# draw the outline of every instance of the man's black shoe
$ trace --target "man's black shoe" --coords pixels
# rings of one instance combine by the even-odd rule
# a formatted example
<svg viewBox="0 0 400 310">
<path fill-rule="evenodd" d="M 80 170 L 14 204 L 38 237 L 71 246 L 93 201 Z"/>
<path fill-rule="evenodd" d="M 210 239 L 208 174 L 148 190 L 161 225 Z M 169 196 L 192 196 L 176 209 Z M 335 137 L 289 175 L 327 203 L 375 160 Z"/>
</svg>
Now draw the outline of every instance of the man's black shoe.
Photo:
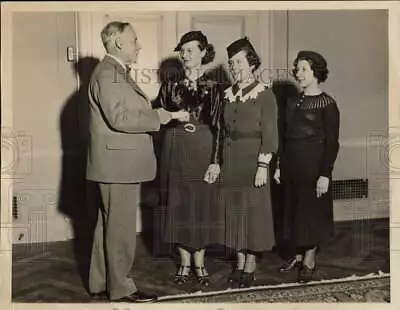
<svg viewBox="0 0 400 310">
<path fill-rule="evenodd" d="M 141 291 L 137 291 L 128 296 L 126 296 L 116 300 L 113 300 L 113 302 L 120 302 L 133 303 L 137 303 L 152 302 L 156 300 L 157 300 L 157 296 L 152 294 L 149 294 Z"/>
<path fill-rule="evenodd" d="M 108 301 L 108 296 L 106 291 L 102 292 L 90 293 L 90 296 L 93 301 Z"/>
<path fill-rule="evenodd" d="M 94 292 L 96 293 L 91 292 L 90 295 L 95 297 L 96 296 L 101 296 L 106 295 L 107 292 L 105 291 L 101 291 L 103 292 Z"/>
</svg>

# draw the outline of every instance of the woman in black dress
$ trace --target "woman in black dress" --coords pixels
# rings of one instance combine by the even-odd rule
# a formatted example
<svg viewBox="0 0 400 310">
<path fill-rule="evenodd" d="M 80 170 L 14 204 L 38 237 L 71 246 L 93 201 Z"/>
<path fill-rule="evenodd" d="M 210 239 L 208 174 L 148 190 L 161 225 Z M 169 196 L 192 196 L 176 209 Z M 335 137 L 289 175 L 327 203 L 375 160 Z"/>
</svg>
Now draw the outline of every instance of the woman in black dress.
<svg viewBox="0 0 400 310">
<path fill-rule="evenodd" d="M 281 273 L 293 270 L 299 270 L 299 282 L 305 282 L 310 281 L 316 268 L 316 255 L 320 244 L 330 238 L 333 233 L 333 223 L 332 172 L 339 149 L 339 128 L 340 116 L 336 102 L 332 97 L 320 89 L 320 84 L 327 79 L 328 72 L 326 60 L 318 53 L 311 51 L 300 51 L 294 62 L 294 75 L 303 91 L 289 100 L 286 110 L 284 130 L 282 143 L 279 147 L 279 169 L 276 170 L 275 179 L 282 182 L 284 190 L 284 220 L 284 235 L 294 249 L 295 254 L 280 269 Z"/>
<path fill-rule="evenodd" d="M 223 134 L 223 157 L 221 169 L 221 195 L 223 199 L 225 214 L 225 245 L 236 252 L 237 256 L 236 267 L 228 279 L 229 283 L 241 287 L 250 287 L 255 279 L 256 259 L 256 254 L 266 251 L 271 250 L 275 243 L 272 209 L 271 203 L 269 175 L 269 164 L 273 154 L 277 149 L 277 106 L 271 88 L 256 79 L 254 72 L 262 64 L 254 48 L 247 38 L 243 38 L 231 43 L 227 48 L 229 63 L 235 81 L 234 85 L 225 91 L 223 120 L 222 124 Z M 212 174 L 211 181 L 216 178 Z"/>
<path fill-rule="evenodd" d="M 204 265 L 205 249 L 207 245 L 220 242 L 224 225 L 220 221 L 217 205 L 218 194 L 216 184 L 209 184 L 203 181 L 207 168 L 211 171 L 219 168 L 219 147 L 213 148 L 217 135 L 223 92 L 222 86 L 211 71 L 207 71 L 206 66 L 213 61 L 215 53 L 212 45 L 208 43 L 207 37 L 201 31 L 192 31 L 183 35 L 175 50 L 179 52 L 184 69 L 184 77 L 173 80 L 165 81 L 160 88 L 157 105 L 169 111 L 176 111 L 183 109 L 189 112 L 190 118 L 187 123 L 172 122 L 165 127 L 161 153 L 160 174 L 162 201 L 166 210 L 165 235 L 165 241 L 176 245 L 180 255 L 180 263 L 174 281 L 179 284 L 185 283 L 189 277 L 193 257 L 195 273 L 200 284 L 207 286 L 209 282 L 209 277 Z"/>
</svg>

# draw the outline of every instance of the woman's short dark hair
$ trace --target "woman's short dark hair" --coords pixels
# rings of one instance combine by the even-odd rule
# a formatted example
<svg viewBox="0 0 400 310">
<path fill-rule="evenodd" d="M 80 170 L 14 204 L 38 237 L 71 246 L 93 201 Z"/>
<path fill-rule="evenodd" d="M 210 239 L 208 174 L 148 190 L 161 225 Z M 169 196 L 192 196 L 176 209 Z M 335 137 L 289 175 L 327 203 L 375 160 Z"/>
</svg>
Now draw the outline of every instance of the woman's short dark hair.
<svg viewBox="0 0 400 310">
<path fill-rule="evenodd" d="M 206 50 L 206 52 L 203 58 L 201 63 L 204 65 L 212 62 L 215 58 L 215 52 L 214 47 L 213 45 L 208 43 L 208 44 L 205 45 L 201 43 L 203 42 L 199 42 L 199 47 L 201 51 Z"/>
<path fill-rule="evenodd" d="M 324 57 L 318 53 L 317 52 L 309 51 L 300 51 L 297 55 L 296 59 L 295 59 L 293 64 L 294 64 L 293 74 L 296 78 L 297 70 L 297 66 L 299 61 L 303 60 L 307 61 L 310 65 L 312 71 L 318 82 L 319 83 L 325 82 L 327 79 L 329 71 L 327 67 L 327 63 Z"/>
<path fill-rule="evenodd" d="M 250 66 L 254 65 L 253 72 L 259 68 L 261 64 L 261 60 L 255 50 L 249 49 L 246 48 L 246 47 L 242 49 L 245 51 L 246 51 L 246 58 Z"/>
</svg>

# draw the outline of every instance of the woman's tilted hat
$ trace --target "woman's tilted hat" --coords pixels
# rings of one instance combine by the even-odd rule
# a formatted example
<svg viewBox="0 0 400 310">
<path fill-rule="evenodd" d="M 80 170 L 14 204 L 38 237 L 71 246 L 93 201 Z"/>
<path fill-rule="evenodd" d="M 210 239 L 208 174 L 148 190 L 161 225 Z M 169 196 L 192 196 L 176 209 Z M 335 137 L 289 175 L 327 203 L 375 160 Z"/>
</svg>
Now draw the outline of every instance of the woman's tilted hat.
<svg viewBox="0 0 400 310">
<path fill-rule="evenodd" d="M 175 51 L 179 51 L 183 45 L 187 43 L 192 41 L 196 41 L 200 42 L 201 45 L 206 46 L 208 45 L 208 40 L 206 36 L 200 31 L 190 31 L 182 36 L 179 43 L 178 44 L 174 50 Z"/>
<path fill-rule="evenodd" d="M 229 58 L 230 58 L 242 50 L 252 51 L 255 52 L 255 50 L 253 46 L 250 42 L 247 37 L 245 37 L 232 42 L 227 48 L 228 59 Z"/>
<path fill-rule="evenodd" d="M 312 51 L 305 51 L 307 50 L 298 52 L 296 59 L 306 59 L 311 60 L 316 67 L 322 68 L 326 68 L 327 66 L 327 62 L 324 57 L 320 54 L 316 52 Z"/>
</svg>

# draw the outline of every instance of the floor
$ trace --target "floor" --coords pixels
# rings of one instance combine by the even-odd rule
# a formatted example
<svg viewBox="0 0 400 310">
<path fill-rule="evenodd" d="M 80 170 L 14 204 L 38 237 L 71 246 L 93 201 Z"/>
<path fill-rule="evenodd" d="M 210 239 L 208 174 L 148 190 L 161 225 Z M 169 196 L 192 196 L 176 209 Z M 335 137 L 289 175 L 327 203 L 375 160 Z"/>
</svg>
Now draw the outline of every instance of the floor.
<svg viewBox="0 0 400 310">
<path fill-rule="evenodd" d="M 14 302 L 100 302 L 104 300 L 91 298 L 86 290 L 87 266 L 83 257 L 89 253 L 73 240 L 60 242 L 29 245 L 13 245 L 12 295 Z M 335 236 L 323 247 L 318 259 L 318 270 L 316 274 L 316 279 L 328 279 L 339 278 L 354 275 L 364 275 L 380 271 L 389 273 L 389 219 L 374 220 L 343 222 L 336 223 Z M 183 286 L 176 286 L 172 280 L 176 270 L 176 254 L 170 246 L 153 247 L 156 243 L 154 237 L 145 234 L 138 236 L 138 243 L 136 260 L 131 272 L 139 288 L 163 296 L 198 291 L 199 289 L 194 278 Z M 277 270 L 283 261 L 282 251 L 274 251 L 263 253 L 258 262 L 256 285 L 264 285 L 295 282 L 294 274 L 280 274 Z M 211 291 L 227 289 L 226 276 L 231 271 L 232 257 L 225 249 L 213 247 L 208 250 L 206 265 L 211 277 L 211 285 L 207 290 Z"/>
</svg>

